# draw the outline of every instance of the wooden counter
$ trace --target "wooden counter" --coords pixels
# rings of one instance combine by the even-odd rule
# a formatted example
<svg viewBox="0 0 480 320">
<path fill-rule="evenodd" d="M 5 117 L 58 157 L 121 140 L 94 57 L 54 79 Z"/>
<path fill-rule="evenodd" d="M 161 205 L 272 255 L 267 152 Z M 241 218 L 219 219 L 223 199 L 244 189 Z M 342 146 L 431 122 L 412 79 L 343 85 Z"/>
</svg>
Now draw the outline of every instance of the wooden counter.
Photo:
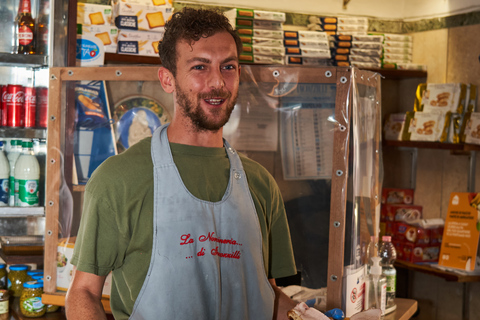
<svg viewBox="0 0 480 320">
<path fill-rule="evenodd" d="M 417 302 L 416 300 L 399 298 L 395 298 L 395 302 L 397 306 L 396 310 L 391 313 L 386 315 L 383 320 L 407 320 L 411 318 L 415 313 L 416 312 L 418 307 Z"/>
</svg>

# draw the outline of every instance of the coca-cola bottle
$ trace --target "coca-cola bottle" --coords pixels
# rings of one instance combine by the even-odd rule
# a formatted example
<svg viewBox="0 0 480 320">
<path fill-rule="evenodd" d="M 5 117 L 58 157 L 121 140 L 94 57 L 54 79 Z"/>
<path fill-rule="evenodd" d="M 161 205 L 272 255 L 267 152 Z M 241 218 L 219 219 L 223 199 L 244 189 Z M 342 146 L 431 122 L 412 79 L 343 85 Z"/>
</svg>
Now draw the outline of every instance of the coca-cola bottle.
<svg viewBox="0 0 480 320">
<path fill-rule="evenodd" d="M 31 0 L 21 0 L 20 4 L 19 11 L 17 18 L 17 45 L 19 54 L 35 54 L 35 22 L 32 17 L 31 10 Z"/>
</svg>

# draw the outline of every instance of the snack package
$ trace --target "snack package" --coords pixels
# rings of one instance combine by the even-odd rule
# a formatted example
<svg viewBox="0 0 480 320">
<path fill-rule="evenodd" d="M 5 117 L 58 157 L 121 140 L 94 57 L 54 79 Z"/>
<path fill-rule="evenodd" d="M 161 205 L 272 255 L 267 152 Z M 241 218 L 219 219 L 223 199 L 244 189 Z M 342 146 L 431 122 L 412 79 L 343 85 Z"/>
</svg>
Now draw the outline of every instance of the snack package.
<svg viewBox="0 0 480 320">
<path fill-rule="evenodd" d="M 95 26 L 90 26 L 82 25 L 82 34 L 86 34 L 88 33 L 92 34 L 103 42 L 104 46 L 105 52 L 113 53 L 117 53 L 117 45 L 118 29 L 114 26 L 105 25 Z"/>
<path fill-rule="evenodd" d="M 356 55 L 368 56 L 381 57 L 382 53 L 382 50 L 380 49 L 366 49 L 350 48 L 351 54 Z"/>
<path fill-rule="evenodd" d="M 132 4 L 117 0 L 113 2 L 113 15 L 115 24 L 119 29 L 138 30 L 163 33 L 165 24 L 171 17 L 173 13 L 173 8 L 170 6 L 158 6 L 150 5 Z"/>
<path fill-rule="evenodd" d="M 440 249 L 440 245 L 432 245 L 416 244 L 406 242 L 398 241 L 392 241 L 396 249 L 397 255 L 397 259 L 400 260 L 413 263 L 418 263 L 437 262 L 439 259 Z"/>
<path fill-rule="evenodd" d="M 373 42 L 355 41 L 354 40 L 350 43 L 352 44 L 352 48 L 361 49 L 379 50 L 381 51 L 383 47 L 381 42 Z"/>
<path fill-rule="evenodd" d="M 109 119 L 105 109 L 102 97 L 102 89 L 99 81 L 92 81 L 92 82 L 81 84 L 77 84 L 75 87 L 75 101 L 77 112 L 77 119 L 76 123 L 78 127 L 93 129 L 107 125 L 109 123 Z"/>
<path fill-rule="evenodd" d="M 463 118 L 464 120 L 464 115 L 456 113 L 453 113 L 451 117 L 449 129 L 448 138 L 446 142 L 455 144 L 459 144 L 460 142 L 461 133 Z"/>
<path fill-rule="evenodd" d="M 477 86 L 472 84 L 467 84 L 466 87 L 467 87 L 466 94 L 466 102 L 465 104 L 466 108 L 466 112 L 475 112 L 476 110 L 476 103 L 478 91 Z"/>
<path fill-rule="evenodd" d="M 404 113 L 393 113 L 395 114 L 391 114 L 387 115 L 384 126 L 384 133 L 383 138 L 386 140 L 393 140 L 397 141 L 402 140 L 402 134 L 404 127 L 406 118 L 406 114 Z"/>
<path fill-rule="evenodd" d="M 118 41 L 118 45 L 117 52 L 120 54 L 126 54 L 146 56 L 158 56 L 158 46 L 159 42 L 163 39 L 163 33 L 157 32 L 134 31 L 124 30 L 119 30 Z"/>
<path fill-rule="evenodd" d="M 381 221 L 398 221 L 409 222 L 417 220 L 422 218 L 423 207 L 418 205 L 394 204 L 383 204 L 381 210 Z"/>
<path fill-rule="evenodd" d="M 349 60 L 353 62 L 353 61 L 358 62 L 369 63 L 373 63 L 377 65 L 381 64 L 381 59 L 378 57 L 369 56 L 355 55 L 349 55 Z"/>
<path fill-rule="evenodd" d="M 288 65 L 297 65 L 318 66 L 329 66 L 330 64 L 329 59 L 327 58 L 312 57 L 306 56 L 293 56 L 287 55 L 285 58 L 285 64 Z"/>
<path fill-rule="evenodd" d="M 384 204 L 406 204 L 410 205 L 413 204 L 414 198 L 414 189 L 389 188 L 383 188 L 382 191 L 382 196 L 381 203 Z"/>
<path fill-rule="evenodd" d="M 94 26 L 105 25 L 110 25 L 112 21 L 112 6 L 108 5 L 101 5 L 86 3 L 77 3 L 77 24 L 81 24 L 85 26 L 96 25 Z"/>
<path fill-rule="evenodd" d="M 263 20 L 272 21 L 285 22 L 286 18 L 285 13 L 281 12 L 266 11 L 249 9 L 244 9 L 234 8 L 223 13 L 230 20 L 228 21 L 233 21 L 238 18 L 241 19 Z"/>
<path fill-rule="evenodd" d="M 241 36 L 240 38 L 242 42 L 243 43 L 255 45 L 260 46 L 276 47 L 280 47 L 283 48 L 283 39 L 279 39 L 265 38 L 253 36 L 254 37 L 245 37 Z"/>
<path fill-rule="evenodd" d="M 258 29 L 269 30 L 282 30 L 283 26 L 282 22 L 277 21 L 255 20 L 239 18 L 232 18 L 234 19 L 229 19 L 229 21 L 233 28 L 237 29 L 240 28 Z"/>
<path fill-rule="evenodd" d="M 471 112 L 468 117 L 465 129 L 464 130 L 465 137 L 464 141 L 465 143 L 474 144 L 480 144 L 480 113 L 475 112 Z"/>
<path fill-rule="evenodd" d="M 431 220 L 441 220 L 441 222 L 435 221 L 429 225 L 428 218 L 426 223 L 422 225 L 419 221 L 412 221 L 408 222 L 399 221 L 395 222 L 395 241 L 399 241 L 412 243 L 416 245 L 440 245 L 441 243 L 443 232 L 444 227 L 444 223 L 443 219 L 430 219 Z"/>
<path fill-rule="evenodd" d="M 242 36 L 246 36 L 263 38 L 282 39 L 284 38 L 283 32 L 280 30 L 255 29 L 244 28 L 241 28 L 236 30 L 239 35 Z"/>
<path fill-rule="evenodd" d="M 465 108 L 466 90 L 466 85 L 459 83 L 451 83 L 441 84 L 427 83 L 425 90 L 423 92 L 421 103 L 423 106 L 422 111 L 427 112 L 441 112 L 445 113 L 449 111 L 456 113 L 463 113 Z"/>
<path fill-rule="evenodd" d="M 409 122 L 408 131 L 410 135 L 409 141 L 429 141 L 436 142 L 434 141 L 446 142 L 448 135 L 448 131 L 450 123 L 451 112 L 447 112 L 446 114 L 434 112 L 413 112 L 413 118 Z M 408 112 L 407 117 L 408 119 Z"/>
</svg>

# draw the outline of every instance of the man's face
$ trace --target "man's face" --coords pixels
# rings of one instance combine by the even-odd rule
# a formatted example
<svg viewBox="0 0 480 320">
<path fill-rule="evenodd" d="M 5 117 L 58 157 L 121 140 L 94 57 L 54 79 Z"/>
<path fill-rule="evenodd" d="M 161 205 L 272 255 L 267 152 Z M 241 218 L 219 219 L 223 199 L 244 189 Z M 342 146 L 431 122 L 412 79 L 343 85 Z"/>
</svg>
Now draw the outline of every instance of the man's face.
<svg viewBox="0 0 480 320">
<path fill-rule="evenodd" d="M 235 42 L 232 36 L 226 32 L 220 32 L 210 37 L 201 39 L 191 45 L 185 41 L 177 42 L 177 70 L 175 79 L 176 101 L 182 116 L 195 131 L 217 131 L 224 126 L 228 120 L 236 102 L 238 91 L 240 70 Z"/>
</svg>

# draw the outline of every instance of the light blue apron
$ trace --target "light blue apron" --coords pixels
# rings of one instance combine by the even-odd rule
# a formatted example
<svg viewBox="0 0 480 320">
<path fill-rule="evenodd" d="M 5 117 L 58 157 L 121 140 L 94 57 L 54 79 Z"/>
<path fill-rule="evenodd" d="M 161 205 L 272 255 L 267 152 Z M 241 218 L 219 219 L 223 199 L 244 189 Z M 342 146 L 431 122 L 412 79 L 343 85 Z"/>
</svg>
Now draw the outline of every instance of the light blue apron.
<svg viewBox="0 0 480 320">
<path fill-rule="evenodd" d="M 193 196 L 186 188 L 174 163 L 167 135 L 168 124 L 156 130 L 152 136 L 151 150 L 154 167 L 154 228 L 152 254 L 150 265 L 145 281 L 135 303 L 130 319 L 227 320 L 271 320 L 273 316 L 274 302 L 274 293 L 265 274 L 262 250 L 262 237 L 257 215 L 240 159 L 235 150 L 225 141 L 225 145 L 230 163 L 230 174 L 228 187 L 221 201 L 211 202 L 201 200 Z"/>
</svg>

